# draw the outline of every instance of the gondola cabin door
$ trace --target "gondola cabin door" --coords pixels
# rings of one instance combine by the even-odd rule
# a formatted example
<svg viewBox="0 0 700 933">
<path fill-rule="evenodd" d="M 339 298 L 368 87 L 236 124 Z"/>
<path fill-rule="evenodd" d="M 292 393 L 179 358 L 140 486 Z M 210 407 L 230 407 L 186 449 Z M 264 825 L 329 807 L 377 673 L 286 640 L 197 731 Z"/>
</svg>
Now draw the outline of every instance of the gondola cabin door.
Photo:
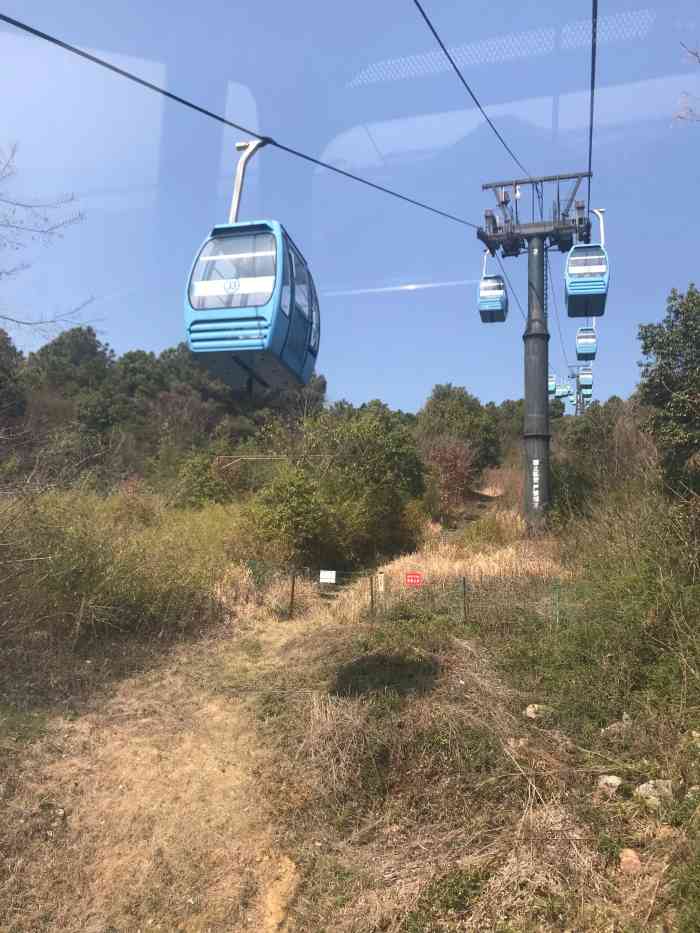
<svg viewBox="0 0 700 933">
<path fill-rule="evenodd" d="M 310 338 L 312 307 L 312 291 L 308 269 L 302 257 L 290 244 L 286 246 L 285 264 L 289 269 L 293 284 L 291 292 L 289 328 L 282 356 L 284 362 L 295 371 L 302 370 Z"/>
</svg>

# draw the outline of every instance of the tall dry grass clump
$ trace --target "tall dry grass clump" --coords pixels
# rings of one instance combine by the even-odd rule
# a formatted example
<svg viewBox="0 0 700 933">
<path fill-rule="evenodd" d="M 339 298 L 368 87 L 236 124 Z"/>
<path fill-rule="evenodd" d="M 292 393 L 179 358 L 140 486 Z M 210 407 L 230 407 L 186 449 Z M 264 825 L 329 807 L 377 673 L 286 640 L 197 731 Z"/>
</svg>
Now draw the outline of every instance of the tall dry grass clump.
<svg viewBox="0 0 700 933">
<path fill-rule="evenodd" d="M 161 635 L 193 628 L 221 616 L 222 606 L 214 588 L 225 566 L 224 542 L 231 526 L 231 509 L 214 505 L 198 511 L 167 510 L 157 497 L 118 493 L 105 498 L 81 489 L 68 491 L 54 491 L 5 503 L 2 516 L 4 593 L 2 624 L 4 632 L 41 629 L 72 641 L 84 636 L 136 632 Z"/>
<path fill-rule="evenodd" d="M 521 464 L 511 456 L 508 462 L 498 467 L 491 467 L 484 471 L 480 492 L 485 495 L 496 498 L 502 508 L 514 510 L 520 509 L 524 497 L 523 472 Z"/>
<path fill-rule="evenodd" d="M 553 540 L 532 541 L 527 538 L 525 523 L 515 512 L 507 509 L 493 509 L 480 518 L 471 522 L 458 535 L 447 538 L 437 533 L 426 536 L 422 550 L 405 554 L 381 566 L 381 582 L 374 580 L 376 599 L 385 607 L 403 599 L 406 592 L 405 579 L 407 572 L 421 572 L 426 590 L 431 592 L 460 589 L 463 579 L 470 588 L 484 584 L 501 584 L 505 587 L 517 582 L 556 580 L 566 573 L 560 563 L 557 543 Z M 366 613 L 370 601 L 370 580 L 364 577 L 340 592 L 334 610 L 355 623 Z"/>
</svg>

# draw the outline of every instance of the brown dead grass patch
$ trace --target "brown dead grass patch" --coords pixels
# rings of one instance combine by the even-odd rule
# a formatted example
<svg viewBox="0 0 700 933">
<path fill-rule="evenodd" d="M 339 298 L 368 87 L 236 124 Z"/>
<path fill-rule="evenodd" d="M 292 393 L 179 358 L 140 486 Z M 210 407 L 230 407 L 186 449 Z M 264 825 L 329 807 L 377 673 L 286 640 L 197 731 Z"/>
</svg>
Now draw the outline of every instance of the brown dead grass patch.
<svg viewBox="0 0 700 933">
<path fill-rule="evenodd" d="M 384 575 L 384 594 L 375 589 L 376 596 L 387 606 L 406 595 L 405 574 L 419 570 L 423 575 L 426 588 L 436 591 L 460 587 L 463 578 L 471 587 L 491 583 L 501 583 L 503 588 L 531 580 L 554 580 L 567 575 L 560 564 L 555 543 L 551 541 L 519 541 L 503 547 L 479 551 L 468 551 L 456 544 L 434 539 L 423 550 L 397 558 L 380 568 Z M 370 582 L 364 577 L 341 591 L 333 608 L 333 615 L 354 622 L 359 621 L 370 605 Z"/>
<path fill-rule="evenodd" d="M 630 880 L 601 852 L 594 830 L 577 812 L 576 800 L 604 807 L 595 797 L 596 767 L 558 731 L 523 719 L 522 707 L 533 699 L 502 680 L 483 645 L 473 637 L 446 637 L 435 651 L 391 637 L 397 619 L 367 622 L 368 580 L 343 588 L 334 602 L 323 602 L 309 582 L 297 580 L 297 615 L 285 619 L 289 580 L 279 578 L 264 595 L 256 590 L 249 572 L 237 566 L 224 578 L 217 595 L 228 609 L 226 635 L 175 648 L 157 669 L 120 679 L 76 719 L 52 717 L 43 736 L 21 752 L 6 787 L 0 833 L 4 866 L 0 879 L 0 928 L 10 933 L 163 931 L 297 933 L 417 933 L 422 930 L 595 931 L 642 928 L 662 920 L 670 865 L 679 836 L 655 833 L 656 818 L 639 817 L 643 872 Z M 387 564 L 385 607 L 402 598 L 404 572 L 420 569 L 433 587 L 449 589 L 466 577 L 474 587 L 548 580 L 562 575 L 553 544 L 518 540 L 504 547 L 474 554 L 454 545 L 436 544 Z M 456 906 L 447 898 L 451 878 L 478 879 L 471 902 Z M 412 672 L 429 671 L 420 688 Z"/>
<path fill-rule="evenodd" d="M 267 910 L 258 894 L 261 878 L 257 861 L 270 849 L 272 838 L 267 820 L 268 812 L 253 777 L 265 754 L 240 703 L 193 691 L 191 682 L 177 668 L 123 682 L 101 709 L 73 721 L 55 720 L 49 737 L 29 750 L 5 807 L 5 869 L 0 890 L 0 928 L 10 931 L 37 930 L 75 931 L 117 929 L 201 930 L 264 929 L 255 919 Z M 186 667 L 189 658 L 183 650 L 179 660 Z"/>
</svg>

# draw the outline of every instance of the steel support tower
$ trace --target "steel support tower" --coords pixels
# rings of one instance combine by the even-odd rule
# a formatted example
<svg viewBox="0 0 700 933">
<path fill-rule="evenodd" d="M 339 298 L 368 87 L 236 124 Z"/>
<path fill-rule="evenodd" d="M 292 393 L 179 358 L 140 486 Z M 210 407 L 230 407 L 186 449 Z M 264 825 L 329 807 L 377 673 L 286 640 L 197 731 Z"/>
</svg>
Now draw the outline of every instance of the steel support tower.
<svg viewBox="0 0 700 933">
<path fill-rule="evenodd" d="M 505 258 L 517 257 L 525 250 L 528 255 L 528 311 L 524 340 L 524 374 L 525 408 L 523 436 L 524 514 L 530 531 L 536 533 L 542 529 L 551 498 L 549 445 L 548 348 L 549 337 L 546 308 L 545 253 L 551 247 L 567 253 L 575 241 L 589 242 L 591 225 L 583 202 L 575 199 L 582 180 L 593 176 L 587 172 L 485 183 L 481 190 L 494 190 L 499 213 L 486 210 L 484 226 L 477 229 L 477 236 L 493 256 L 499 253 Z M 521 220 L 523 191 L 528 187 L 530 191 L 531 212 L 529 221 Z M 545 219 L 545 191 L 553 194 L 550 219 Z M 562 199 L 562 184 L 569 188 Z"/>
</svg>

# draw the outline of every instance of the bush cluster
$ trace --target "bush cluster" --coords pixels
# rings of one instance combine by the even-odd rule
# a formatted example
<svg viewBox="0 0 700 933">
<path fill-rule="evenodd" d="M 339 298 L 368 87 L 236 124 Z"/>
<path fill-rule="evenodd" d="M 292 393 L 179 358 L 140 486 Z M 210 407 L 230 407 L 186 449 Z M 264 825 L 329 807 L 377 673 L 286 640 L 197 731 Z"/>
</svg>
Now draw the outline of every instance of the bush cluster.
<svg viewBox="0 0 700 933">
<path fill-rule="evenodd" d="M 216 596 L 216 583 L 225 566 L 224 543 L 231 530 L 231 511 L 215 504 L 197 512 L 168 510 L 158 498 L 121 492 L 105 497 L 87 490 L 52 491 L 38 496 L 6 502 L 3 510 L 4 550 L 12 555 L 3 559 L 4 595 L 1 624 L 6 633 L 31 627 L 76 640 L 84 636 L 132 632 L 162 635 L 199 627 L 220 616 L 222 608 Z"/>
</svg>

